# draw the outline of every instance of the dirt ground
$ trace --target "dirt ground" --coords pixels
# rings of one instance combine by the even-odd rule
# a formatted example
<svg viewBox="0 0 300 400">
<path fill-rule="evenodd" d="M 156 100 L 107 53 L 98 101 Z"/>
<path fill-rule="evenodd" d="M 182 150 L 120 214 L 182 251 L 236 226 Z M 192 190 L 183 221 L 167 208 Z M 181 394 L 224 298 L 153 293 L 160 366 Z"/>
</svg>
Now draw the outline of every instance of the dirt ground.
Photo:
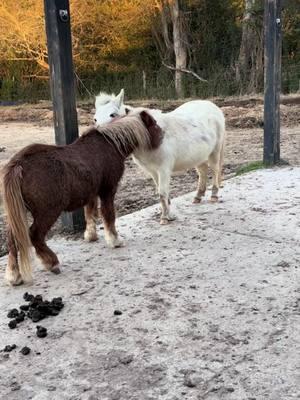
<svg viewBox="0 0 300 400">
<path fill-rule="evenodd" d="M 0 278 L 0 399 L 5 400 L 295 400 L 300 398 L 300 220 L 300 167 L 287 167 L 261 170 L 229 179 L 224 186 L 220 203 L 211 204 L 207 198 L 200 204 L 192 204 L 193 192 L 172 200 L 172 210 L 177 219 L 169 225 L 160 226 L 156 217 L 160 208 L 156 205 L 119 218 L 117 222 L 118 231 L 126 246 L 113 250 L 105 246 L 102 229 L 98 229 L 99 241 L 93 243 L 56 236 L 49 240 L 49 246 L 59 257 L 62 271 L 61 275 L 53 275 L 43 269 L 38 260 L 34 260 L 34 281 L 32 286 L 10 287 Z M 25 291 L 49 300 L 60 295 L 65 305 L 58 316 L 52 316 L 36 323 L 27 318 L 14 329 L 9 329 L 7 312 L 25 303 L 23 297 Z M 37 324 L 49 330 L 46 338 L 36 337 Z M 4 270 L 8 257 L 0 257 L 0 271 Z M 32 350 L 27 356 L 19 352 L 25 345 Z M 14 343 L 17 347 L 9 353 L 1 350 Z"/>
<path fill-rule="evenodd" d="M 263 127 L 263 103 L 260 97 L 213 99 L 222 109 L 226 117 L 227 131 L 227 138 L 224 173 L 226 178 L 231 177 L 240 166 L 246 163 L 262 159 Z M 37 142 L 42 143 L 54 143 L 54 137 L 51 104 L 47 101 L 32 105 L 26 104 L 6 107 L 0 106 L 0 170 L 14 153 L 29 144 Z M 152 181 L 128 158 L 127 167 L 118 192 L 116 202 L 119 215 L 124 215 L 156 203 L 157 199 Z M 287 96 L 282 98 L 281 113 L 281 157 L 292 165 L 300 165 L 300 96 Z M 193 169 L 185 173 L 173 177 L 171 185 L 171 196 L 174 197 L 195 190 L 196 186 L 197 174 Z M 78 108 L 79 123 L 81 133 L 92 120 L 93 110 L 93 105 L 88 103 L 81 103 Z M 141 101 L 128 104 L 160 108 L 168 112 L 182 103 L 178 101 L 168 101 L 164 102 L 152 101 Z M 1 194 L 0 197 L 0 257 L 6 253 L 4 220 L 1 214 Z M 61 231 L 58 223 L 52 231 L 56 232 Z"/>
</svg>

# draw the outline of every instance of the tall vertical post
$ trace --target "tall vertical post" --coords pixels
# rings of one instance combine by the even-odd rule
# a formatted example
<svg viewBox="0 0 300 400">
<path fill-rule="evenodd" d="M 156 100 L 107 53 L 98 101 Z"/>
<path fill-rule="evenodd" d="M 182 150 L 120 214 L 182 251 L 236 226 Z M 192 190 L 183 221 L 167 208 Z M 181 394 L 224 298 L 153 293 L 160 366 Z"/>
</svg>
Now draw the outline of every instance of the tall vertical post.
<svg viewBox="0 0 300 400">
<path fill-rule="evenodd" d="M 264 61 L 265 70 L 264 71 L 264 84 L 265 88 L 264 105 L 264 145 L 263 160 L 265 164 L 274 165 L 280 161 L 280 102 L 281 80 L 281 0 L 265 0 L 264 23 L 265 52 Z"/>
<path fill-rule="evenodd" d="M 48 57 L 50 69 L 50 83 L 54 114 L 55 138 L 56 144 L 63 145 L 72 143 L 78 136 L 78 127 L 76 106 L 72 54 L 69 0 L 44 0 L 47 39 L 48 53 Z M 63 226 L 70 230 L 81 230 L 84 226 L 84 221 L 83 210 L 79 210 L 72 213 L 63 213 L 62 218 Z"/>
</svg>

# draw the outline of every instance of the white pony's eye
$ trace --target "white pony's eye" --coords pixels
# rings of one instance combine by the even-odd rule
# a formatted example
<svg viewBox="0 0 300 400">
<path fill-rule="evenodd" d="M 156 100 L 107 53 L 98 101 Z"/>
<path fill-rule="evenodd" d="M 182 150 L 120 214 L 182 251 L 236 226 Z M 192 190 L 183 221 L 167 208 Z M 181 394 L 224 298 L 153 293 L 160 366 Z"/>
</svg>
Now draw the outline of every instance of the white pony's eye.
<svg viewBox="0 0 300 400">
<path fill-rule="evenodd" d="M 111 116 L 109 117 L 114 118 L 118 116 L 118 114 L 117 113 L 113 113 L 109 115 Z"/>
</svg>

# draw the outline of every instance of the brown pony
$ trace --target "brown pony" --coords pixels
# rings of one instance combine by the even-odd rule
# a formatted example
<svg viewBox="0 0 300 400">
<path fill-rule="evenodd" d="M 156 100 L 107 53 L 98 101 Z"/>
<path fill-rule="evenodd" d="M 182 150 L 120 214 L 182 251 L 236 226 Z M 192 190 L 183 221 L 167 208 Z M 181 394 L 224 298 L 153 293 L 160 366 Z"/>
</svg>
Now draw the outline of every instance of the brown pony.
<svg viewBox="0 0 300 400">
<path fill-rule="evenodd" d="M 107 244 L 112 247 L 121 246 L 115 226 L 115 220 L 114 199 L 118 184 L 124 172 L 125 158 L 137 148 L 148 150 L 157 148 L 160 144 L 162 139 L 162 132 L 152 117 L 144 111 L 137 116 L 128 116 L 96 129 L 92 127 L 73 143 L 65 146 L 34 144 L 27 147 L 16 154 L 5 167 L 3 183 L 4 191 L 4 204 L 7 215 L 8 227 L 8 248 L 9 252 L 6 279 L 11 285 L 17 285 L 25 281 L 32 281 L 30 258 L 30 248 L 32 244 L 46 269 L 56 274 L 60 272 L 58 259 L 56 255 L 45 243 L 46 234 L 58 218 L 62 211 L 72 211 L 78 208 L 85 206 L 86 229 L 84 234 L 85 240 L 92 241 L 97 239 L 96 229 L 97 201 L 99 195 L 101 202 L 101 211 L 104 223 L 104 231 Z M 27 210 L 32 214 L 33 222 L 29 229 L 26 214 Z M 18 261 L 18 250 L 20 256 Z"/>
</svg>

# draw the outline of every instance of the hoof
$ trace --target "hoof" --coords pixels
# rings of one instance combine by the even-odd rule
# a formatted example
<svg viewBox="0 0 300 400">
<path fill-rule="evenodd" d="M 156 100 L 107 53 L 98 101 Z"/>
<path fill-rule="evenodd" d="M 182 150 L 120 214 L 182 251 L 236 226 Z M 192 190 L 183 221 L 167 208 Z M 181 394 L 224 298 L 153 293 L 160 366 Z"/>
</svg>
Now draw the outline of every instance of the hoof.
<svg viewBox="0 0 300 400">
<path fill-rule="evenodd" d="M 24 284 L 24 282 L 22 278 L 21 277 L 21 276 L 16 280 L 15 281 L 6 279 L 7 283 L 11 286 L 19 286 L 23 284 Z"/>
<path fill-rule="evenodd" d="M 20 280 L 17 281 L 17 282 L 10 284 L 13 286 L 19 286 L 25 283 L 24 282 L 21 278 Z"/>
<path fill-rule="evenodd" d="M 175 220 L 176 220 L 176 217 L 171 215 L 172 216 L 168 215 L 170 216 L 161 218 L 160 223 L 162 225 L 166 225 Z"/>
<path fill-rule="evenodd" d="M 59 264 L 54 265 L 52 264 L 48 264 L 42 261 L 43 264 L 45 269 L 50 272 L 57 275 L 60 274 L 61 270 L 60 272 Z"/>
<path fill-rule="evenodd" d="M 98 239 L 97 233 L 96 232 L 92 232 L 86 231 L 84 233 L 84 240 L 90 242 L 97 241 Z"/>
<path fill-rule="evenodd" d="M 57 265 L 55 266 L 51 269 L 50 268 L 50 272 L 52 272 L 52 273 L 57 275 L 61 273 L 61 270 L 60 269 Z"/>
<path fill-rule="evenodd" d="M 218 196 L 211 196 L 210 201 L 211 203 L 215 203 L 218 202 Z"/>
<path fill-rule="evenodd" d="M 11 286 L 18 286 L 24 283 L 24 282 L 19 272 L 19 271 L 14 272 L 10 271 L 6 271 L 5 278 L 6 282 Z"/>
<path fill-rule="evenodd" d="M 195 204 L 199 204 L 202 200 L 202 198 L 198 197 L 194 197 L 193 202 L 191 203 Z"/>
<path fill-rule="evenodd" d="M 119 239 L 117 239 L 114 244 L 113 247 L 113 248 L 117 248 L 124 247 L 125 245 L 124 241 L 123 241 Z"/>
<path fill-rule="evenodd" d="M 165 218 L 160 220 L 160 225 L 168 225 L 170 221 L 167 219 Z"/>
<path fill-rule="evenodd" d="M 118 238 L 114 238 L 112 239 L 108 239 L 107 242 L 108 247 L 113 248 L 117 248 L 124 247 L 125 245 L 124 241 L 123 241 Z"/>
</svg>

